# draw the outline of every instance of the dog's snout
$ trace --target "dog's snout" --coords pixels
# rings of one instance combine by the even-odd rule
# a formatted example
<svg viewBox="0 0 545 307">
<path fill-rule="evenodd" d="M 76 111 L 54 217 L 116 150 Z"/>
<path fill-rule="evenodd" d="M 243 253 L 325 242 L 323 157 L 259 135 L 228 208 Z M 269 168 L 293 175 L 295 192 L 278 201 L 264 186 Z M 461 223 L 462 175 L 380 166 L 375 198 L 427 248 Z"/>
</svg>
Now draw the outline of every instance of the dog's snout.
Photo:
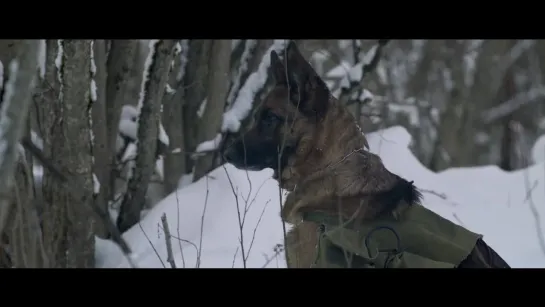
<svg viewBox="0 0 545 307">
<path fill-rule="evenodd" d="M 234 146 L 231 146 L 225 150 L 224 154 L 224 158 L 226 162 L 231 163 L 236 160 L 236 151 L 234 150 Z"/>
</svg>

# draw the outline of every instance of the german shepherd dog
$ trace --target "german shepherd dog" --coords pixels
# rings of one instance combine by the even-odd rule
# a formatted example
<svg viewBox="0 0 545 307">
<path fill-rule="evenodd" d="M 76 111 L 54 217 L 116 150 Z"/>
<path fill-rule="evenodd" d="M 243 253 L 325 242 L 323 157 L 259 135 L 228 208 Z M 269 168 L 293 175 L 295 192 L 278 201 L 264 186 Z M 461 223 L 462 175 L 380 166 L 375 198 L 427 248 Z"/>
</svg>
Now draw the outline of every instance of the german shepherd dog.
<svg viewBox="0 0 545 307">
<path fill-rule="evenodd" d="M 310 267 L 315 258 L 317 239 L 317 224 L 302 220 L 302 214 L 311 211 L 318 211 L 342 216 L 346 218 L 370 219 L 389 211 L 394 214 L 401 203 L 411 205 L 420 203 L 421 194 L 412 183 L 388 171 L 378 156 L 365 150 L 368 146 L 366 139 L 351 113 L 332 96 L 327 86 L 301 54 L 294 43 L 290 42 L 285 50 L 283 62 L 274 50 L 270 55 L 270 65 L 276 84 L 265 98 L 255 114 L 253 123 L 242 137 L 228 147 L 225 153 L 225 160 L 240 169 L 255 170 L 270 168 L 274 170 L 273 178 L 277 180 L 282 188 L 289 191 L 281 215 L 284 221 L 294 225 L 287 238 L 288 267 Z M 458 267 L 510 267 L 484 241 L 479 240 L 472 252 Z M 339 205 L 338 199 L 342 199 L 342 206 Z"/>
</svg>

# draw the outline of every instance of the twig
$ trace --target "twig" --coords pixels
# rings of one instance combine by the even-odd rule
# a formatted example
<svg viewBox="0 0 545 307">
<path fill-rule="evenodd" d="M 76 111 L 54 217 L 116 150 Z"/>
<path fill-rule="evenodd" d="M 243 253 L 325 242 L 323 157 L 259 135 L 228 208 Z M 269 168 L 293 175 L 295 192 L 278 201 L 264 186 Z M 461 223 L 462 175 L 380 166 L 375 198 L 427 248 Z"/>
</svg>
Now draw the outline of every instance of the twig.
<svg viewBox="0 0 545 307">
<path fill-rule="evenodd" d="M 232 181 L 230 177 L 224 163 L 223 168 L 226 174 L 233 194 L 235 198 L 237 213 L 239 228 L 239 232 L 240 236 L 239 241 L 240 246 L 243 257 L 242 256 L 243 263 L 243 267 L 246 268 L 246 264 L 245 253 L 243 235 L 243 220 L 241 219 L 239 202 L 238 193 L 235 189 Z"/>
<path fill-rule="evenodd" d="M 266 268 L 270 262 L 278 257 L 284 250 L 284 246 L 280 244 L 277 244 L 273 249 L 274 253 L 271 257 L 267 257 L 266 255 L 266 261 L 262 267 L 260 268 Z M 290 267 L 287 264 L 286 262 L 286 267 Z"/>
<path fill-rule="evenodd" d="M 428 193 L 436 196 L 444 200 L 447 200 L 447 198 L 446 194 L 437 192 L 432 190 L 422 189 L 418 189 L 423 193 Z"/>
<path fill-rule="evenodd" d="M 237 247 L 234 254 L 232 264 L 232 268 L 234 268 L 237 254 L 238 254 L 239 248 L 239 246 L 237 246 Z"/>
<path fill-rule="evenodd" d="M 139 227 L 144 235 L 146 239 L 152 248 L 156 255 L 160 261 L 163 267 L 163 268 L 167 268 L 166 267 L 160 255 L 155 247 L 144 230 L 142 226 L 140 220 L 138 223 Z"/>
<path fill-rule="evenodd" d="M 246 258 L 249 257 L 255 239 L 256 233 L 261 221 L 268 204 L 269 204 L 270 200 L 270 198 L 265 204 L 258 220 L 255 227 L 254 228 L 251 241 L 248 250 L 246 257 Z"/>
<path fill-rule="evenodd" d="M 208 177 L 206 177 L 206 188 L 205 201 L 203 211 L 201 218 L 200 233 L 199 246 L 197 256 L 197 268 L 199 268 L 201 263 L 202 243 L 204 228 L 204 223 L 207 206 L 209 193 L 209 188 Z"/>
<path fill-rule="evenodd" d="M 180 232 L 180 210 L 178 193 L 178 189 L 177 188 L 174 192 L 176 197 L 177 207 L 176 205 L 177 213 L 177 229 L 176 227 L 178 237 L 181 237 Z M 181 240 L 178 240 L 178 243 L 181 255 L 183 267 L 185 268 L 186 266 L 185 261 L 185 257 L 183 251 L 182 245 L 181 244 Z"/>
<path fill-rule="evenodd" d="M 534 181 L 533 187 L 530 187 L 530 180 L 529 171 L 527 159 L 522 158 L 525 160 L 524 163 L 525 168 L 523 172 L 524 182 L 527 192 L 526 197 L 524 202 L 528 201 L 529 203 L 530 211 L 532 212 L 532 216 L 534 217 L 538 243 L 543 254 L 545 255 L 545 237 L 543 232 L 543 228 L 541 224 L 541 218 L 538 210 L 533 200 L 532 194 L 534 189 L 538 184 L 538 180 Z M 527 147 L 527 143 L 526 143 L 523 135 L 522 126 L 517 122 L 510 124 L 509 128 L 514 131 L 521 141 L 518 143 L 522 146 Z M 518 149 L 521 156 L 525 157 L 523 149 L 519 147 Z"/>
<path fill-rule="evenodd" d="M 171 236 L 170 231 L 168 225 L 167 218 L 165 212 L 161 217 L 162 224 L 165 235 L 167 254 L 167 262 L 169 262 L 172 268 L 175 269 L 176 265 L 174 259 L 172 249 Z"/>
</svg>

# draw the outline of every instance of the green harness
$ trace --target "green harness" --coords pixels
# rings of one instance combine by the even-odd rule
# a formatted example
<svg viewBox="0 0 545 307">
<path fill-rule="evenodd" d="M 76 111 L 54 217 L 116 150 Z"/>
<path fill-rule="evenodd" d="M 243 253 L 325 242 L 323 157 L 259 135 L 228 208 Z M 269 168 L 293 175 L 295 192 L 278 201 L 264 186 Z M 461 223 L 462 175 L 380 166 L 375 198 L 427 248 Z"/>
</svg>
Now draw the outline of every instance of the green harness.
<svg viewBox="0 0 545 307">
<path fill-rule="evenodd" d="M 407 208 L 402 217 L 385 216 L 358 224 L 349 220 L 340 220 L 339 217 L 317 212 L 303 214 L 303 220 L 310 221 L 320 224 L 316 260 L 313 267 L 325 268 L 455 268 L 471 253 L 478 239 L 482 236 L 457 225 L 420 205 L 414 205 Z"/>
</svg>

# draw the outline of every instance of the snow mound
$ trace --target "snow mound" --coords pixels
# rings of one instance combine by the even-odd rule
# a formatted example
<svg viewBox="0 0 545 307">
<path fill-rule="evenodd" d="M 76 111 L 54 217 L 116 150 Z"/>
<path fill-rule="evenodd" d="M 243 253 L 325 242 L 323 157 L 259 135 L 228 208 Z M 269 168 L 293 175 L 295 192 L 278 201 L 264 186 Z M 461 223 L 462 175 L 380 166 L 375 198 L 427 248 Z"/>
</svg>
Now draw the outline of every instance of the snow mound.
<svg viewBox="0 0 545 307">
<path fill-rule="evenodd" d="M 195 267 L 200 253 L 199 267 L 265 267 L 270 268 L 285 267 L 284 255 L 276 246 L 283 243 L 283 229 L 280 217 L 280 196 L 277 183 L 271 177 L 273 171 L 249 172 L 238 170 L 227 164 L 218 168 L 202 179 L 175 192 L 156 205 L 141 222 L 123 234 L 133 251 L 132 257 L 138 267 L 168 267 L 166 260 L 166 246 L 161 224 L 161 214 L 166 213 L 171 234 L 173 253 L 178 267 Z M 435 173 L 425 168 L 408 149 L 411 139 L 409 134 L 403 127 L 393 127 L 367 135 L 371 150 L 380 155 L 389 170 L 414 182 L 424 194 L 424 205 L 444 217 L 473 231 L 483 234 L 486 242 L 492 247 L 513 267 L 545 267 L 545 247 L 539 244 L 541 233 L 540 225 L 544 223 L 545 189 L 544 182 L 545 168 L 543 162 L 522 170 L 508 173 L 492 166 L 473 168 L 458 168 Z M 96 253 L 97 267 L 128 267 L 128 263 L 117 246 L 109 241 L 97 239 Z M 246 211 L 246 216 L 241 232 L 238 215 L 242 218 Z"/>
</svg>

